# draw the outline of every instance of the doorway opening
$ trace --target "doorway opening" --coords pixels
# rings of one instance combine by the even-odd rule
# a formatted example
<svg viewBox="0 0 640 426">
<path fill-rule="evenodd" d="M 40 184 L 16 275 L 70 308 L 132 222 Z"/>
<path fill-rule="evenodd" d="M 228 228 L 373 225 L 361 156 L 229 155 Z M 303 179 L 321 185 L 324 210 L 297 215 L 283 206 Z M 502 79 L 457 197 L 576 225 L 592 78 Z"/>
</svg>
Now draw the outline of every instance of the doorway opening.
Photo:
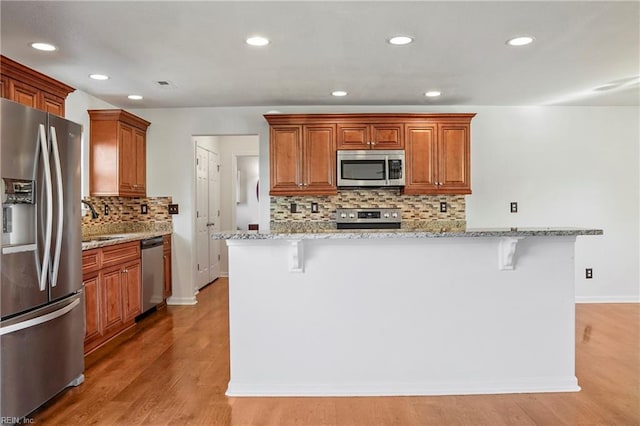
<svg viewBox="0 0 640 426">
<path fill-rule="evenodd" d="M 259 176 L 259 135 L 204 135 L 193 137 L 195 152 L 196 189 L 195 194 L 195 233 L 194 244 L 195 260 L 194 264 L 195 272 L 194 295 L 201 288 L 213 282 L 219 277 L 228 275 L 227 248 L 223 241 L 211 240 L 211 234 L 222 231 L 255 228 L 260 221 Z"/>
</svg>

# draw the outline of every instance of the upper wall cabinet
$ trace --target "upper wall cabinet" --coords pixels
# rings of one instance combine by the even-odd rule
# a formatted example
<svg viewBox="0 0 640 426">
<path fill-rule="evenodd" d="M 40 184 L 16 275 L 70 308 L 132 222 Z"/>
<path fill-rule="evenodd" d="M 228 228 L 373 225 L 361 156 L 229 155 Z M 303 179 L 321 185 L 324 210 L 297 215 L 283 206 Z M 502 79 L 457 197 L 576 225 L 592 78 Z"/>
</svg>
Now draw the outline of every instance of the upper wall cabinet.
<svg viewBox="0 0 640 426">
<path fill-rule="evenodd" d="M 470 175 L 470 121 L 474 114 L 458 114 L 440 117 L 436 120 L 406 123 L 406 184 L 402 193 L 409 194 L 471 194 Z"/>
<path fill-rule="evenodd" d="M 336 179 L 336 171 L 335 124 L 305 124 L 303 125 L 273 125 L 270 130 L 270 195 L 327 195 L 337 193 Z"/>
<path fill-rule="evenodd" d="M 150 123 L 132 114 L 120 109 L 108 110 L 89 110 L 90 120 L 90 195 L 95 196 L 113 196 L 146 197 L 146 131 Z"/>
<path fill-rule="evenodd" d="M 443 194 L 470 194 L 470 123 L 475 114 L 406 114 L 266 114 L 265 119 L 270 123 L 270 161 L 271 195 L 295 195 L 304 194 L 327 195 L 336 193 L 336 149 L 404 149 L 406 181 L 403 193 L 432 195 Z"/>
<path fill-rule="evenodd" d="M 392 149 L 404 149 L 404 137 L 403 132 L 404 128 L 404 124 L 400 122 L 392 123 L 366 123 L 340 123 L 337 125 L 338 133 L 338 149 L 343 150 Z"/>
<path fill-rule="evenodd" d="M 0 96 L 9 99 L 27 106 L 48 112 L 59 116 L 64 117 L 65 113 L 65 101 L 68 94 L 74 91 L 74 88 L 49 77 L 34 70 L 18 63 L 0 54 Z"/>
</svg>

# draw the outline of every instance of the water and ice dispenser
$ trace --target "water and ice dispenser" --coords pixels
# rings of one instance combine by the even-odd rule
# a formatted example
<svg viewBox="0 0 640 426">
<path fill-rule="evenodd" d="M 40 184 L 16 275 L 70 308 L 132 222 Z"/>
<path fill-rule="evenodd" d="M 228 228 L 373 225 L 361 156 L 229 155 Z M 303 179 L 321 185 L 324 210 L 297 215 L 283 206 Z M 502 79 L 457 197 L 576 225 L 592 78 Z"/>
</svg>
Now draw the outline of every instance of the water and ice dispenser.
<svg viewBox="0 0 640 426">
<path fill-rule="evenodd" d="M 2 240 L 2 245 L 23 245 L 35 243 L 35 216 L 36 212 L 35 205 L 35 182 L 31 180 L 25 180 L 6 178 L 2 178 L 2 223 L 3 227 Z"/>
</svg>

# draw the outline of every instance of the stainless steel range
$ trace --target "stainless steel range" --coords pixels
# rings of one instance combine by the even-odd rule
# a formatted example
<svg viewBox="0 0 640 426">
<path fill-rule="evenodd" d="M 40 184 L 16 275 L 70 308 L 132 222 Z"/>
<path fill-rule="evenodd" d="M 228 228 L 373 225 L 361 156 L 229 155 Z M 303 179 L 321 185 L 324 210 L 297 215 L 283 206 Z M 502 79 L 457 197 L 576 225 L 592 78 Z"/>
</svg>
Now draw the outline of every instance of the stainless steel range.
<svg viewBox="0 0 640 426">
<path fill-rule="evenodd" d="M 337 229 L 401 229 L 401 213 L 400 209 L 390 208 L 373 208 L 369 209 L 336 209 L 336 219 Z"/>
</svg>

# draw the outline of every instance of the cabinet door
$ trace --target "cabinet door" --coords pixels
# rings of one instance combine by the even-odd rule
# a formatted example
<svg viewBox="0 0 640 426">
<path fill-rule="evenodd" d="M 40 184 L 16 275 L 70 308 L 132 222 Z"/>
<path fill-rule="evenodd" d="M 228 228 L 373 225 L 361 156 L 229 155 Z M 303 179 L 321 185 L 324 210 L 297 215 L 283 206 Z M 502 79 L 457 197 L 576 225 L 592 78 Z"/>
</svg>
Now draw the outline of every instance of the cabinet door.
<svg viewBox="0 0 640 426">
<path fill-rule="evenodd" d="M 21 104 L 34 108 L 39 108 L 40 106 L 39 98 L 40 98 L 39 90 L 36 88 L 27 84 L 13 80 L 9 80 L 9 99 L 13 100 Z"/>
<path fill-rule="evenodd" d="M 302 126 L 297 126 L 272 126 L 270 133 L 270 195 L 289 195 L 298 193 L 301 189 L 302 185 L 300 168 L 302 160 Z"/>
<path fill-rule="evenodd" d="M 400 123 L 395 124 L 372 124 L 370 131 L 372 144 L 371 145 L 371 149 L 403 149 L 405 145 L 403 136 L 404 124 Z"/>
<path fill-rule="evenodd" d="M 371 138 L 369 125 L 364 123 L 351 123 L 347 124 L 337 124 L 337 149 L 356 150 L 363 150 L 370 149 Z"/>
<path fill-rule="evenodd" d="M 102 336 L 102 325 L 100 304 L 101 300 L 99 280 L 99 274 L 94 274 L 83 278 L 83 285 L 84 293 L 86 325 L 85 342 L 87 342 Z"/>
<path fill-rule="evenodd" d="M 303 191 L 308 194 L 333 194 L 337 193 L 337 189 L 335 181 L 336 169 L 335 126 L 331 125 L 304 126 L 303 153 Z"/>
<path fill-rule="evenodd" d="M 134 190 L 138 196 L 146 197 L 146 133 L 140 130 L 136 129 L 134 131 L 134 143 L 136 151 L 135 160 L 135 173 Z"/>
<path fill-rule="evenodd" d="M 125 323 L 132 322 L 141 312 L 141 264 L 140 260 L 135 260 L 124 265 L 123 268 L 122 281 L 121 281 L 123 297 L 123 314 Z"/>
<path fill-rule="evenodd" d="M 423 124 L 415 124 L 407 125 L 406 132 L 406 157 L 405 176 L 406 184 L 404 189 L 404 193 L 409 194 L 436 194 L 438 189 L 437 184 L 437 131 L 436 124 L 432 123 L 427 123 Z"/>
<path fill-rule="evenodd" d="M 164 285 L 163 298 L 166 299 L 171 296 L 172 292 L 172 281 L 171 248 L 171 241 L 170 236 L 165 236 L 164 239 L 163 260 L 164 278 Z"/>
<path fill-rule="evenodd" d="M 471 194 L 470 183 L 470 128 L 469 124 L 438 124 L 438 148 L 439 154 L 438 173 L 438 188 L 440 193 L 457 194 Z"/>
<path fill-rule="evenodd" d="M 64 117 L 65 109 L 65 99 L 53 95 L 46 92 L 42 92 L 42 109 L 47 112 L 51 113 L 60 117 Z"/>
<path fill-rule="evenodd" d="M 134 187 L 136 180 L 136 158 L 137 152 L 136 148 L 133 128 L 123 124 L 119 124 L 119 168 L 118 172 L 119 182 L 119 187 L 120 195 L 135 195 L 135 191 Z"/>
<path fill-rule="evenodd" d="M 5 98 L 9 98 L 9 78 L 3 75 L 1 76 L 0 77 L 0 97 Z"/>
<path fill-rule="evenodd" d="M 121 284 L 123 271 L 120 266 L 105 269 L 101 274 L 102 293 L 101 296 L 101 306 L 104 334 L 109 334 L 120 329 L 123 323 L 123 313 L 122 308 L 123 304 L 123 300 Z"/>
</svg>

